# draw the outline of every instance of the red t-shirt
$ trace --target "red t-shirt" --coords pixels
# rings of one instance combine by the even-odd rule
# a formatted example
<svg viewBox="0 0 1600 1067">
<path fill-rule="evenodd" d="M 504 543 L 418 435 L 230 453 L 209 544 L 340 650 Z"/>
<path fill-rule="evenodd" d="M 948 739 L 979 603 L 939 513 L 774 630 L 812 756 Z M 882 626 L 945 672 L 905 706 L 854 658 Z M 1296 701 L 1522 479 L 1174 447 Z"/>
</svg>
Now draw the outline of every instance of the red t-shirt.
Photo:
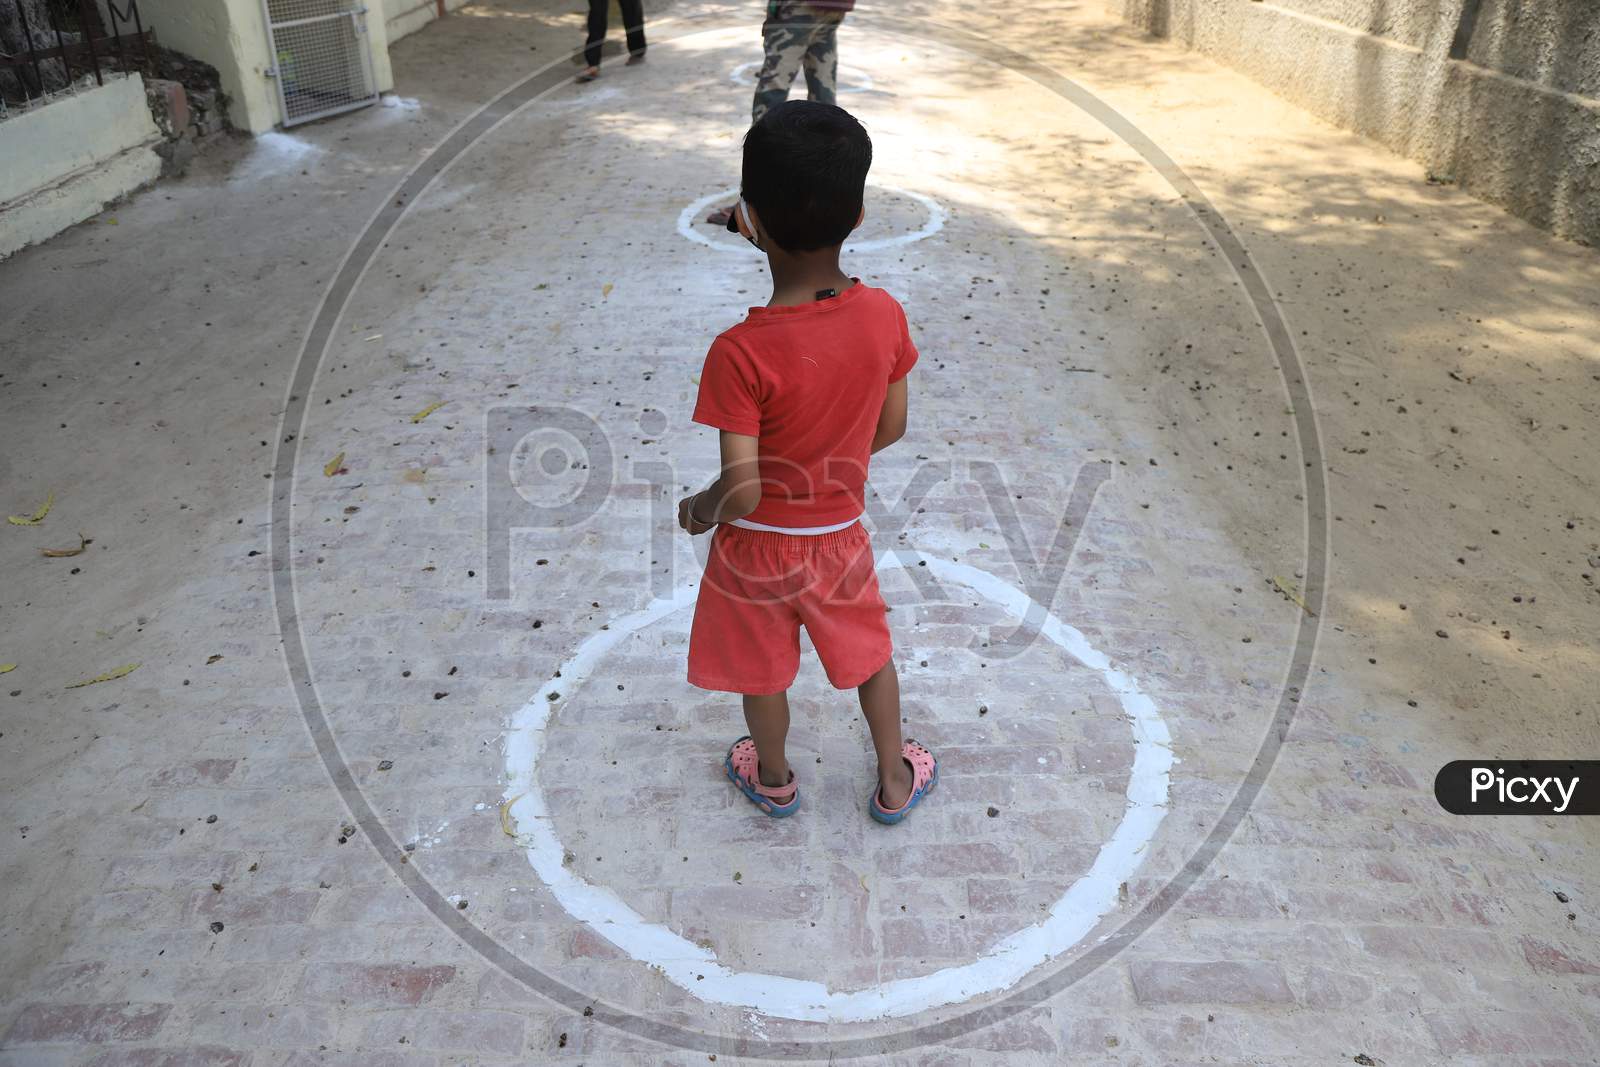
<svg viewBox="0 0 1600 1067">
<path fill-rule="evenodd" d="M 857 282 L 836 297 L 792 307 L 752 307 L 746 319 L 717 336 L 706 357 L 693 421 L 729 432 L 758 437 L 763 495 L 749 521 L 775 526 L 814 527 L 848 521 L 861 515 L 871 446 L 889 383 L 904 378 L 918 358 L 902 307 L 886 291 Z"/>
</svg>

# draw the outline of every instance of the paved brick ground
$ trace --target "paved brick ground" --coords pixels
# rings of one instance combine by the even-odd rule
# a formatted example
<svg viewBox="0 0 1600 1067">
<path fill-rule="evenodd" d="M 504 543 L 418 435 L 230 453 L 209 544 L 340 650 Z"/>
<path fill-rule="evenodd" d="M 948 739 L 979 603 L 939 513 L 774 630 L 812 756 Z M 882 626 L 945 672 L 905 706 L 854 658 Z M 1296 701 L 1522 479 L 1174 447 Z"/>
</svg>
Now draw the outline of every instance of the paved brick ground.
<svg viewBox="0 0 1600 1067">
<path fill-rule="evenodd" d="M 2 706 L 0 1064 L 692 1064 L 708 1059 L 604 1025 L 622 1011 L 747 1042 L 878 1037 L 900 1023 L 799 1024 L 702 1002 L 569 917 L 541 884 L 501 817 L 507 721 L 593 632 L 698 571 L 686 541 L 656 538 L 672 496 L 649 487 L 661 463 L 677 487 L 709 476 L 713 444 L 685 419 L 706 337 L 763 293 L 754 262 L 686 242 L 672 227 L 684 204 L 731 184 L 755 17 L 743 8 L 674 8 L 732 28 L 671 41 L 664 21 L 649 64 L 558 92 L 498 128 L 419 202 L 356 293 L 309 402 L 294 509 L 296 605 L 318 691 L 351 772 L 412 867 L 500 945 L 595 1000 L 594 1016 L 538 995 L 490 966 L 427 912 L 359 833 L 310 744 L 287 681 L 271 597 L 267 492 L 283 392 L 309 311 L 354 234 L 415 160 L 493 91 L 572 43 L 579 16 L 544 4 L 478 3 L 397 48 L 402 92 L 420 106 L 377 109 L 203 158 L 194 171 L 0 266 L 16 338 L 0 382 L 6 512 L 58 495 L 46 525 L 6 532 Z M 1600 276 L 1592 251 L 1558 243 L 1285 106 L 1234 75 L 1071 10 L 1035 4 L 1003 26 L 949 5 L 915 5 L 913 18 L 961 19 L 1081 80 L 1136 121 L 1196 178 L 1260 260 L 1303 347 L 1331 465 L 1335 567 L 1316 669 L 1271 780 L 1226 850 L 1162 922 L 1107 966 L 1023 1016 L 869 1061 L 894 1064 L 1197 1063 L 1582 1064 L 1600 1047 L 1600 959 L 1593 928 L 1597 838 L 1585 820 L 1465 822 L 1437 811 L 1429 784 L 1445 760 L 1479 754 L 1557 756 L 1594 751 L 1595 478 L 1583 428 L 1595 424 Z M 903 297 L 922 345 L 910 436 L 874 466 L 885 538 L 1025 584 L 1036 569 L 1003 535 L 983 486 L 992 463 L 1036 553 L 1054 536 L 1079 470 L 1108 469 L 1052 606 L 1152 694 L 1174 739 L 1170 811 L 1099 937 L 1153 898 L 1216 821 L 1260 746 L 1300 611 L 1269 584 L 1296 582 L 1303 535 L 1297 453 L 1279 379 L 1239 288 L 1172 192 L 1096 124 L 1017 75 L 862 17 L 846 30 L 847 61 L 873 78 L 846 99 L 878 140 L 874 181 L 935 197 L 949 218 L 934 238 L 856 259 L 859 272 Z M 937 797 L 894 832 L 864 820 L 868 751 L 851 699 L 803 672 L 793 750 L 807 796 L 802 817 L 769 824 L 728 791 L 716 762 L 739 728 L 736 705 L 683 684 L 684 613 L 640 630 L 558 701 L 539 779 L 572 869 L 737 968 L 819 981 L 846 991 L 967 961 L 1031 921 L 1086 869 L 1119 816 L 1133 749 L 1126 721 L 1100 679 L 1045 642 L 1005 655 L 1014 619 L 958 586 L 937 597 L 900 575 L 888 583 L 910 728 L 947 761 Z M 562 528 L 485 534 L 485 425 L 531 403 L 590 412 L 614 448 L 619 485 L 596 514 Z M 919 226 L 916 203 L 876 190 L 867 238 Z M 486 553 L 510 544 L 511 595 L 488 595 Z M 902 514 L 893 505 L 925 463 L 951 471 Z M 95 543 L 74 561 L 36 556 L 80 531 Z M 526 479 L 547 504 L 582 468 Z M 133 675 L 81 690 L 66 684 L 136 661 Z"/>
</svg>

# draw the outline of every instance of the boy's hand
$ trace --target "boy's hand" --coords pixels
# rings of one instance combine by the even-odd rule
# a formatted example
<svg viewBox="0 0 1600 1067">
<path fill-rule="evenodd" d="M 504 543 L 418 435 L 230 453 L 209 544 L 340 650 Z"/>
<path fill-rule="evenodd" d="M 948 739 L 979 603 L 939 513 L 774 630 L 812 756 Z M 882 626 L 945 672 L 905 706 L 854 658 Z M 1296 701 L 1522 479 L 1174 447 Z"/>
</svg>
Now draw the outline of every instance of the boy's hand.
<svg viewBox="0 0 1600 1067">
<path fill-rule="evenodd" d="M 698 535 L 713 529 L 715 524 L 701 522 L 695 518 L 693 508 L 694 502 L 700 494 L 694 494 L 680 500 L 678 508 L 678 519 L 680 528 L 692 535 Z"/>
</svg>

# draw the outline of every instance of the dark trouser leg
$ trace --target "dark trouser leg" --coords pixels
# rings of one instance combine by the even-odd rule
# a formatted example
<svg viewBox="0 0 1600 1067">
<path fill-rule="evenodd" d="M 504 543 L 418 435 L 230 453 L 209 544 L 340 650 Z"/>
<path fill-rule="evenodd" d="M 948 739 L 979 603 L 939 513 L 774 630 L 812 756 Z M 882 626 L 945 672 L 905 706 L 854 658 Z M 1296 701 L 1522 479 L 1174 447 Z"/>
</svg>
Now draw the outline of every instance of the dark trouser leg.
<svg viewBox="0 0 1600 1067">
<path fill-rule="evenodd" d="M 817 22 L 803 56 L 803 64 L 808 90 L 808 99 L 825 104 L 836 104 L 837 80 L 837 32 L 843 14 L 835 11 L 818 12 Z"/>
<path fill-rule="evenodd" d="M 618 0 L 626 34 L 628 50 L 631 56 L 642 55 L 646 49 L 646 41 L 644 25 L 644 14 L 641 0 Z"/>
<path fill-rule="evenodd" d="M 587 67 L 599 67 L 601 60 L 601 48 L 607 28 L 609 0 L 589 0 L 588 30 L 584 56 Z"/>
<path fill-rule="evenodd" d="M 767 18 L 763 25 L 764 60 L 757 79 L 752 110 L 752 122 L 758 121 L 773 106 L 786 100 L 791 86 L 799 71 L 806 45 L 805 38 L 811 17 L 805 9 L 795 10 L 801 6 L 785 1 L 779 5 L 775 13 Z"/>
</svg>

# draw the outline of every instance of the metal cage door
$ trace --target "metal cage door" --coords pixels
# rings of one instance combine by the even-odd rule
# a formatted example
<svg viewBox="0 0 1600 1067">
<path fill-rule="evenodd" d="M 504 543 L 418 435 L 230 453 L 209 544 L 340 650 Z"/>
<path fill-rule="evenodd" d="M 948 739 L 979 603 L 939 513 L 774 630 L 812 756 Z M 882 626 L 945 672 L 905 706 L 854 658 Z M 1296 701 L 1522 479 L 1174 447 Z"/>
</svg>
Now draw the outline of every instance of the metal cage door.
<svg viewBox="0 0 1600 1067">
<path fill-rule="evenodd" d="M 369 105 L 377 99 L 366 21 L 367 7 L 358 0 L 262 0 L 273 56 L 271 72 L 276 80 L 284 127 Z"/>
</svg>

